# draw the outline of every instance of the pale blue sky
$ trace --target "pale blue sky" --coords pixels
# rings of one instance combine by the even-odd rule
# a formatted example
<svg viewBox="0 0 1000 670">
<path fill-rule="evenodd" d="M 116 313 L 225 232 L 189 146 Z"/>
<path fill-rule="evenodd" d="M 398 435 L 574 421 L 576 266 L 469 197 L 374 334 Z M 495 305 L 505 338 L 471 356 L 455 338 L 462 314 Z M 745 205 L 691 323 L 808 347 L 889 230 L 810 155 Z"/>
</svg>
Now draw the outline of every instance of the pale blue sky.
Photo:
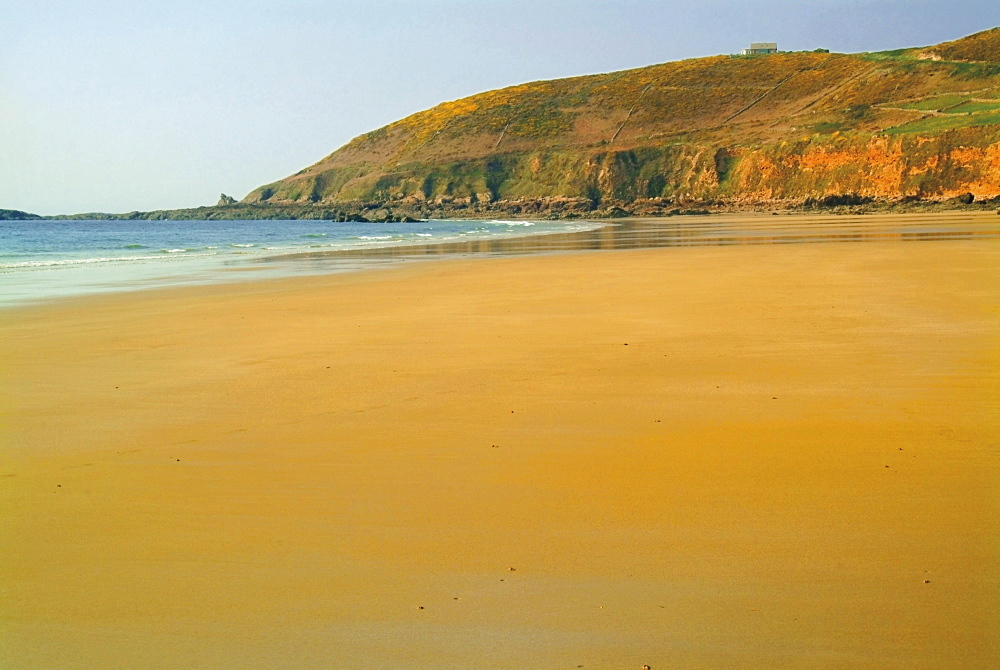
<svg viewBox="0 0 1000 670">
<path fill-rule="evenodd" d="M 609 71 L 680 59 L 737 51 L 752 41 L 777 41 L 784 50 L 824 48 L 852 52 L 934 44 L 1000 24 L 998 0 L 764 0 L 621 0 L 408 0 L 246 0 L 6 0 L 0 9 L 0 206 L 45 214 L 187 207 L 215 203 L 221 191 L 240 198 L 258 185 L 284 177 L 318 160 L 357 135 L 443 101 L 526 81 Z"/>
</svg>

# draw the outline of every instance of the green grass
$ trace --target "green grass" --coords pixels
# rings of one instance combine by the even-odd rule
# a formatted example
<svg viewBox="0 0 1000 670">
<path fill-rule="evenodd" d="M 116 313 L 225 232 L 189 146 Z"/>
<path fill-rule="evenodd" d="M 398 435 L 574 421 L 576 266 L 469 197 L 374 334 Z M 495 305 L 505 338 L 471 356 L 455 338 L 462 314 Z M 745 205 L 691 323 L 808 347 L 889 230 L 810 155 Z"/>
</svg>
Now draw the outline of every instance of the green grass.
<svg viewBox="0 0 1000 670">
<path fill-rule="evenodd" d="M 902 48 L 900 49 L 876 52 L 868 52 L 857 54 L 856 55 L 867 60 L 877 61 L 892 60 L 905 60 L 903 59 L 915 60 L 912 52 L 913 48 Z"/>
<path fill-rule="evenodd" d="M 884 130 L 887 134 L 926 133 L 935 133 L 965 127 L 1000 124 L 1000 112 L 994 113 L 979 114 L 972 116 L 957 116 L 929 117 Z"/>
<path fill-rule="evenodd" d="M 969 96 L 946 95 L 898 105 L 899 108 L 908 109 L 934 111 L 942 110 L 948 108 L 958 105 L 968 100 Z"/>
<path fill-rule="evenodd" d="M 970 80 L 994 77 L 1000 74 L 1000 64 L 994 63 L 949 63 L 953 76 L 959 79 Z"/>
<path fill-rule="evenodd" d="M 996 113 L 980 114 L 971 118 L 969 125 L 972 126 L 980 126 L 1000 124 L 1000 112 Z"/>
<path fill-rule="evenodd" d="M 996 102 L 983 102 L 969 101 L 952 108 L 945 110 L 947 114 L 955 114 L 998 111 L 1000 108 L 1000 99 Z"/>
</svg>

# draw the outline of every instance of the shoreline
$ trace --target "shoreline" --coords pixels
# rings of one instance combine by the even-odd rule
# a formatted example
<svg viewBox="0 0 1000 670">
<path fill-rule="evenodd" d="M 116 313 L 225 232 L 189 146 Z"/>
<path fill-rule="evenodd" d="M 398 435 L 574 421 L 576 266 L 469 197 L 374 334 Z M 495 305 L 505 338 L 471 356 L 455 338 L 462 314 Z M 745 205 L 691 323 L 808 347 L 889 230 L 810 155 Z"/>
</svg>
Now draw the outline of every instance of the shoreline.
<svg viewBox="0 0 1000 670">
<path fill-rule="evenodd" d="M 396 266 L 387 270 L 121 293 L 3 311 L 0 336 L 11 356 L 0 369 L 0 506 L 9 511 L 0 518 L 0 663 L 6 667 L 589 667 L 990 667 L 1000 661 L 998 456 L 1000 355 L 997 349 L 1000 245 L 996 239 L 930 239 L 919 245 L 895 242 L 689 246 L 592 253 L 489 256 Z"/>
<path fill-rule="evenodd" d="M 0 307 L 54 297 L 136 290 L 159 286 L 222 283 L 323 272 L 344 272 L 375 262 L 360 255 L 317 267 L 313 264 L 283 262 L 290 255 L 322 249 L 347 250 L 413 244 L 429 241 L 506 239 L 600 227 L 591 223 L 571 223 L 455 220 L 389 224 L 334 223 L 327 221 L 192 221 L 178 224 L 142 221 L 49 221 L 0 224 Z"/>
<path fill-rule="evenodd" d="M 1000 220 L 975 212 L 950 210 L 936 213 L 856 214 L 841 215 L 823 214 L 749 212 L 703 215 L 681 215 L 667 219 L 660 217 L 634 217 L 594 220 L 600 227 L 589 230 L 464 242 L 443 242 L 334 251 L 302 252 L 261 259 L 261 262 L 301 259 L 420 257 L 439 255 L 474 255 L 483 254 L 512 255 L 574 251 L 608 251 L 645 248 L 839 242 L 941 240 L 983 238 L 1000 238 Z"/>
<path fill-rule="evenodd" d="M 0 310 L 16 309 L 27 305 L 78 299 L 87 295 L 156 290 L 173 286 L 229 284 L 283 279 L 289 277 L 358 272 L 409 261 L 488 255 L 501 256 L 669 247 L 848 242 L 867 242 L 884 240 L 919 241 L 1000 237 L 1000 219 L 983 212 L 952 210 L 943 212 L 851 215 L 749 212 L 703 216 L 649 217 L 574 221 L 573 225 L 592 224 L 591 229 L 563 232 L 528 233 L 463 241 L 442 241 L 314 251 L 292 251 L 228 261 L 217 267 L 205 264 L 209 261 L 194 259 L 187 275 L 162 275 L 170 266 L 153 265 L 146 269 L 149 275 L 97 285 L 65 295 L 54 293 L 18 298 L 0 296 Z"/>
<path fill-rule="evenodd" d="M 669 198 L 638 199 L 632 202 L 610 200 L 600 205 L 587 198 L 560 196 L 527 197 L 493 202 L 483 202 L 468 198 L 447 198 L 441 201 L 402 200 L 385 202 L 337 201 L 304 204 L 292 202 L 240 202 L 201 207 L 119 213 L 95 212 L 46 216 L 15 210 L 0 210 L 0 220 L 175 220 L 281 220 L 288 219 L 350 221 L 381 223 L 437 218 L 448 219 L 482 219 L 497 218 L 567 220 L 586 218 L 651 217 L 663 218 L 681 215 L 756 213 L 832 214 L 932 213 L 959 209 L 963 211 L 994 211 L 1000 204 L 1000 195 L 975 198 L 967 192 L 964 196 L 929 198 L 901 195 L 895 198 L 868 197 L 847 193 L 813 197 L 735 201 L 715 200 L 680 200 Z"/>
</svg>

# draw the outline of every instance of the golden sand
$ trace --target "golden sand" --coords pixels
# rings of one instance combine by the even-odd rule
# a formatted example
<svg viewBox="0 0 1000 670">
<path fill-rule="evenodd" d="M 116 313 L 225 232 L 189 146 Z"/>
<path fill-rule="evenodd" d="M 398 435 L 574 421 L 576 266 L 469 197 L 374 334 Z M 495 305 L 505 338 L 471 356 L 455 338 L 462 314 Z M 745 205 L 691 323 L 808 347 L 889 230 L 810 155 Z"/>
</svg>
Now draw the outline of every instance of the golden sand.
<svg viewBox="0 0 1000 670">
<path fill-rule="evenodd" d="M 0 408 L 0 664 L 3 668 L 224 667 L 455 668 L 996 667 L 1000 664 L 1000 413 L 1000 242 L 983 240 L 670 249 L 449 261 L 347 275 L 124 294 L 0 312 Z"/>
</svg>

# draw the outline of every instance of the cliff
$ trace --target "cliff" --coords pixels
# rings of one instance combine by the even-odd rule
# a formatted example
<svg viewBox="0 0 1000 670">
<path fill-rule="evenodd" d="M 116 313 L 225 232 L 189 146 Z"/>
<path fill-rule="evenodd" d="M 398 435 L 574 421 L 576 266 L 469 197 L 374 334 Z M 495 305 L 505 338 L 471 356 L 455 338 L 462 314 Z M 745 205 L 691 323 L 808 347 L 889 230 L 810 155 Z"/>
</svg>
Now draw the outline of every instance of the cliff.
<svg viewBox="0 0 1000 670">
<path fill-rule="evenodd" d="M 289 177 L 253 190 L 242 203 L 284 205 L 362 203 L 419 208 L 441 202 L 514 211 L 532 200 L 566 201 L 567 207 L 584 209 L 710 201 L 737 204 L 788 202 L 848 193 L 874 198 L 948 198 L 971 192 L 978 200 L 1000 196 L 1000 28 L 937 46 L 853 55 L 818 52 L 782 53 L 764 56 L 718 56 L 657 65 L 621 72 L 523 84 L 444 103 L 361 136 L 317 163 Z"/>
</svg>

